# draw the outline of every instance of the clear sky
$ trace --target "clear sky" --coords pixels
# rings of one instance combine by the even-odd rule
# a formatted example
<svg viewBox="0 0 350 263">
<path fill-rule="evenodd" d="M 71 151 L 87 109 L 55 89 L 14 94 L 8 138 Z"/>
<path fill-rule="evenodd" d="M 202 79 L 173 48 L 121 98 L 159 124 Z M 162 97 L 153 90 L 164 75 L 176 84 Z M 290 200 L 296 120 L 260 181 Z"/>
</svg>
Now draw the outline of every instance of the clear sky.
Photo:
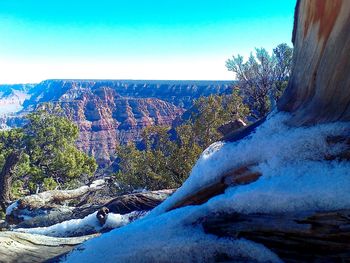
<svg viewBox="0 0 350 263">
<path fill-rule="evenodd" d="M 38 82 L 46 79 L 57 78 L 124 79 L 210 79 L 233 79 L 232 74 L 225 69 L 225 61 L 234 54 L 248 55 L 256 47 L 265 47 L 270 51 L 278 44 L 284 42 L 290 45 L 292 31 L 295 0 L 92 0 L 0 0 L 0 83 L 21 83 Z"/>
</svg>

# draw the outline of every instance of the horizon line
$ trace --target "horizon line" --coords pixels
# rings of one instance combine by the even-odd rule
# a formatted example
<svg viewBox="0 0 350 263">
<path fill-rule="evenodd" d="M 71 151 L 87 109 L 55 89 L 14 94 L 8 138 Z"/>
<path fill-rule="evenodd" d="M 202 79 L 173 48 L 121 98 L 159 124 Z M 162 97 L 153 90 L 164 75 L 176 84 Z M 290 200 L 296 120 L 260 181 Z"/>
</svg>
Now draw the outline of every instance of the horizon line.
<svg viewBox="0 0 350 263">
<path fill-rule="evenodd" d="M 51 78 L 49 79 L 45 79 L 41 81 L 37 82 L 25 82 L 19 83 L 21 82 L 15 83 L 0 83 L 0 85 L 37 85 L 46 81 L 78 81 L 82 82 L 86 81 L 94 81 L 98 82 L 109 81 L 132 82 L 134 81 L 137 82 L 235 82 L 238 80 L 228 80 L 218 79 L 214 80 L 214 79 L 209 80 L 183 79 L 179 80 L 175 79 L 107 79 L 109 78 L 103 79 L 93 79 L 85 78 L 87 79 L 81 78 L 66 78 L 68 79 L 62 78 Z"/>
</svg>

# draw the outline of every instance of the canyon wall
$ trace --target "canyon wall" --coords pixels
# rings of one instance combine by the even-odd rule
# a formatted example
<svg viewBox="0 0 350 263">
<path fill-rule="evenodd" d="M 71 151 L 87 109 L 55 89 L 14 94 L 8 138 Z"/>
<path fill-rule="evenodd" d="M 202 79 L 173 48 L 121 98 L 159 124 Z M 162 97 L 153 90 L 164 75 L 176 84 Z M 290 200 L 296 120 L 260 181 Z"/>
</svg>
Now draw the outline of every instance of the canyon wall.
<svg viewBox="0 0 350 263">
<path fill-rule="evenodd" d="M 173 121 L 183 113 L 183 109 L 176 106 L 168 102 L 155 98 L 141 98 L 123 97 L 117 94 L 113 89 L 107 88 L 92 90 L 84 90 L 81 95 L 73 100 L 68 100 L 64 99 L 54 104 L 59 104 L 68 118 L 72 120 L 79 126 L 80 132 L 77 144 L 80 149 L 96 158 L 101 167 L 107 166 L 111 164 L 115 155 L 116 146 L 127 143 L 129 141 L 136 141 L 140 140 L 141 133 L 144 128 L 153 125 L 160 125 L 171 126 Z"/>
<path fill-rule="evenodd" d="M 211 94 L 230 92 L 232 83 L 228 81 L 175 81 L 111 80 L 46 80 L 26 90 L 25 94 L 26 98 L 21 104 L 22 111 L 10 116 L 0 118 L 0 124 L 4 127 L 12 127 L 21 124 L 24 115 L 46 102 L 60 105 L 65 115 L 72 120 L 79 126 L 80 134 L 77 144 L 80 149 L 96 158 L 101 168 L 108 167 L 113 161 L 115 157 L 115 149 L 117 145 L 124 144 L 129 141 L 138 141 L 144 128 L 151 125 L 164 125 L 171 126 L 174 120 L 178 119 L 186 109 L 192 106 L 192 100 L 202 96 L 207 96 Z"/>
</svg>

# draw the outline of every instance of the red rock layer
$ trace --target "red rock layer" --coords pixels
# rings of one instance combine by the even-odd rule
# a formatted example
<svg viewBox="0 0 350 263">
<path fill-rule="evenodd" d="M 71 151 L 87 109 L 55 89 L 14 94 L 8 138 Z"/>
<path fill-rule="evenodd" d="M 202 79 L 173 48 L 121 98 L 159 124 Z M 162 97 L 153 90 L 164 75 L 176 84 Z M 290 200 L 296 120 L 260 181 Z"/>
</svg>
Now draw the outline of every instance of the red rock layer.
<svg viewBox="0 0 350 263">
<path fill-rule="evenodd" d="M 139 141 L 142 130 L 146 127 L 152 125 L 171 125 L 176 118 L 183 113 L 183 109 L 177 107 L 170 103 L 154 98 L 129 98 L 119 96 L 114 90 L 107 88 L 102 88 L 93 92 L 90 90 L 78 90 L 81 94 L 78 99 L 70 100 L 65 102 L 63 97 L 60 103 L 66 115 L 76 123 L 78 124 L 80 131 L 80 136 L 77 144 L 80 149 L 96 157 L 97 161 L 102 167 L 110 165 L 114 158 L 116 146 L 129 141 Z M 70 94 L 65 95 L 71 98 Z"/>
</svg>

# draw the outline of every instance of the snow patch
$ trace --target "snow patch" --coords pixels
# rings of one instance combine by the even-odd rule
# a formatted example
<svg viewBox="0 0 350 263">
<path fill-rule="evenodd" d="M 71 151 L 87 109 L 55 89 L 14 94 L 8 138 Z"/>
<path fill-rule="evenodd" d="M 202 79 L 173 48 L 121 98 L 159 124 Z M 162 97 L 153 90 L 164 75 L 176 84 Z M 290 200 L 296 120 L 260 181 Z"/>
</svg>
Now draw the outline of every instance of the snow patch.
<svg viewBox="0 0 350 263">
<path fill-rule="evenodd" d="M 104 229 L 111 229 L 119 227 L 129 223 L 129 218 L 133 216 L 133 213 L 128 214 L 124 215 L 109 213 L 105 224 L 102 227 L 96 217 L 97 211 L 81 219 L 74 219 L 62 222 L 48 227 L 28 228 L 22 228 L 14 229 L 14 231 L 27 233 L 44 235 L 48 236 L 57 237 L 62 237 L 79 236 L 99 232 Z"/>
<path fill-rule="evenodd" d="M 209 235 L 204 233 L 201 227 L 192 225 L 193 218 L 197 218 L 198 214 L 195 207 L 185 207 L 159 216 L 154 218 L 147 218 L 136 221 L 129 225 L 116 229 L 97 238 L 87 241 L 83 246 L 76 249 L 64 259 L 67 262 L 131 262 L 214 262 L 220 259 L 220 256 L 240 260 L 239 262 L 281 262 L 278 257 L 263 246 L 247 240 L 241 239 L 236 240 L 224 238 L 219 238 L 213 235 Z"/>
</svg>

